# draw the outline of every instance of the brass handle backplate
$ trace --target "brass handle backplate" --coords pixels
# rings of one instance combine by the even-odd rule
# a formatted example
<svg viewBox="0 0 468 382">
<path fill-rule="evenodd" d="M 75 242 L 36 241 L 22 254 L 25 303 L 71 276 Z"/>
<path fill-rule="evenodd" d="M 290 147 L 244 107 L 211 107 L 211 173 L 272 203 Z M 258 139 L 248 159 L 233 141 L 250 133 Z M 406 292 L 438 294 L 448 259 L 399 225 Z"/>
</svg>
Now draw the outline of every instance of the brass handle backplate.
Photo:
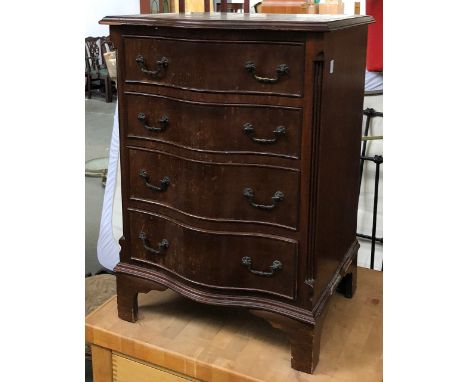
<svg viewBox="0 0 468 382">
<path fill-rule="evenodd" d="M 145 249 L 149 252 L 153 254 L 158 254 L 156 255 L 162 254 L 168 249 L 169 245 L 169 243 L 167 239 L 163 239 L 160 243 L 157 244 L 157 248 L 152 248 L 149 244 L 147 236 L 145 232 L 141 231 L 139 235 L 139 238 L 142 242 Z"/>
<path fill-rule="evenodd" d="M 144 181 L 146 186 L 152 190 L 158 192 L 165 192 L 170 184 L 170 180 L 168 176 L 163 177 L 160 181 L 160 186 L 157 186 L 150 183 L 149 175 L 146 170 L 142 169 L 141 169 L 139 173 L 139 175 Z"/>
<path fill-rule="evenodd" d="M 281 269 L 282 269 L 282 263 L 278 260 L 274 260 L 271 266 L 269 266 L 270 270 L 271 271 L 260 271 L 252 269 L 252 261 L 251 257 L 247 256 L 244 256 L 241 261 L 241 264 L 247 267 L 250 272 L 257 275 L 269 277 L 274 275 L 275 272 Z"/>
<path fill-rule="evenodd" d="M 247 72 L 251 73 L 254 79 L 259 82 L 262 83 L 275 83 L 279 81 L 279 79 L 289 73 L 289 67 L 285 64 L 281 64 L 277 66 L 276 71 L 277 77 L 273 78 L 266 77 L 257 75 L 256 73 L 257 69 L 255 63 L 249 61 L 245 63 L 244 67 Z"/>
<path fill-rule="evenodd" d="M 250 123 L 246 122 L 243 126 L 245 135 L 248 135 L 251 140 L 257 143 L 264 144 L 271 144 L 276 143 L 279 137 L 285 135 L 286 133 L 286 129 L 284 126 L 280 126 L 276 127 L 274 131 L 273 130 L 274 138 L 269 139 L 263 138 L 257 138 L 253 136 L 254 132 L 254 126 Z"/>
<path fill-rule="evenodd" d="M 156 65 L 157 69 L 155 70 L 150 70 L 147 68 L 145 59 L 141 54 L 136 57 L 136 61 L 141 72 L 142 72 L 148 75 L 155 76 L 159 76 L 163 70 L 164 70 L 168 67 L 169 61 L 166 57 L 162 57 L 160 60 L 156 61 Z"/>
<path fill-rule="evenodd" d="M 167 127 L 169 123 L 169 118 L 165 115 L 162 116 L 158 121 L 160 127 L 157 127 L 148 125 L 146 113 L 141 112 L 137 114 L 137 118 L 144 127 L 146 129 L 153 132 L 160 132 L 164 131 Z"/>
<path fill-rule="evenodd" d="M 284 200 L 285 195 L 284 194 L 284 193 L 280 191 L 276 191 L 272 198 L 272 204 L 267 205 L 254 202 L 254 193 L 252 188 L 245 188 L 243 192 L 244 197 L 248 200 L 251 205 L 256 208 L 266 210 L 271 210 L 277 206 L 280 201 Z"/>
</svg>

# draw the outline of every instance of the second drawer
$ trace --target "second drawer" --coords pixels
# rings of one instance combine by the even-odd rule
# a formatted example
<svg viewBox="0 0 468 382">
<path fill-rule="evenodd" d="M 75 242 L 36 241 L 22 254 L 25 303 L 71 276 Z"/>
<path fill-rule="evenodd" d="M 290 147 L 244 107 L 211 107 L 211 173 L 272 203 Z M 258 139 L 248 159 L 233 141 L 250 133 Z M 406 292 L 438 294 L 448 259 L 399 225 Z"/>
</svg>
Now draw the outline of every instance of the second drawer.
<svg viewBox="0 0 468 382">
<path fill-rule="evenodd" d="M 302 110 L 298 108 L 269 105 L 229 104 L 196 102 L 185 100 L 181 100 L 159 95 L 139 95 L 126 93 L 127 113 L 127 136 L 131 138 L 140 138 L 153 140 L 195 151 L 234 153 L 251 153 L 294 158 L 298 158 L 300 153 L 300 138 L 302 119 Z"/>
<path fill-rule="evenodd" d="M 193 217 L 216 221 L 248 222 L 274 225 L 292 229 L 297 229 L 299 197 L 299 172 L 291 169 L 248 164 L 203 162 L 157 151 L 137 148 L 128 148 L 129 166 L 129 198 L 161 205 Z"/>
</svg>

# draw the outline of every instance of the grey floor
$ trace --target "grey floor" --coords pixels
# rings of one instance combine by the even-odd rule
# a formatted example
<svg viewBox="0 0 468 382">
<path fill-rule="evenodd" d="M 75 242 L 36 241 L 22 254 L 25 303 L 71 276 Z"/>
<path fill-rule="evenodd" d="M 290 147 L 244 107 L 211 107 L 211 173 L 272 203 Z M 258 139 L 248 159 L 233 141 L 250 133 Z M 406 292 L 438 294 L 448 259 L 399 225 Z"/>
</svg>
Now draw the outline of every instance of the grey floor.
<svg viewBox="0 0 468 382">
<path fill-rule="evenodd" d="M 113 123 L 113 120 L 116 104 L 115 98 L 112 103 L 106 103 L 103 97 L 97 94 L 91 99 L 85 99 L 85 160 L 87 161 L 95 158 L 108 157 L 110 143 Z M 85 177 L 85 272 L 94 274 L 102 268 L 97 259 L 97 252 L 96 248 L 99 231 L 100 218 L 104 193 L 101 178 Z"/>
</svg>

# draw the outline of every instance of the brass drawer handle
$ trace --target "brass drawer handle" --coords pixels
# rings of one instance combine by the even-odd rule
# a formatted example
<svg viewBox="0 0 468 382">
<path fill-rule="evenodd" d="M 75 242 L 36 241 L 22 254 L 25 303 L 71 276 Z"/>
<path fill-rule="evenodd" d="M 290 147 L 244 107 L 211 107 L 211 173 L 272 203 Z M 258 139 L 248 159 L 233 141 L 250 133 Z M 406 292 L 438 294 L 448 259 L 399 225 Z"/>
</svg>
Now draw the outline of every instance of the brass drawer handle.
<svg viewBox="0 0 468 382">
<path fill-rule="evenodd" d="M 272 199 L 272 204 L 268 205 L 260 204 L 254 202 L 253 200 L 254 196 L 254 191 L 250 188 L 245 188 L 243 192 L 244 197 L 246 198 L 253 207 L 265 210 L 271 210 L 277 206 L 280 201 L 284 200 L 284 193 L 280 191 L 276 191 L 274 195 L 271 199 Z"/>
<path fill-rule="evenodd" d="M 275 137 L 271 139 L 267 139 L 257 138 L 253 136 L 254 132 L 254 127 L 251 123 L 246 123 L 243 125 L 245 134 L 247 134 L 251 140 L 257 143 L 264 144 L 272 144 L 277 142 L 278 138 L 286 133 L 286 128 L 283 126 L 278 126 L 273 132 L 273 133 Z"/>
<path fill-rule="evenodd" d="M 252 62 L 248 61 L 250 62 L 246 62 L 244 67 L 248 72 L 252 74 L 253 78 L 259 82 L 264 83 L 274 83 L 278 82 L 281 77 L 289 73 L 289 69 L 287 65 L 286 64 L 282 64 L 278 65 L 276 69 L 277 77 L 275 78 L 271 78 L 259 76 L 256 73 L 256 65 Z"/>
<path fill-rule="evenodd" d="M 241 263 L 242 265 L 246 266 L 251 273 L 261 276 L 265 276 L 268 277 L 273 276 L 274 273 L 279 270 L 282 269 L 282 263 L 278 260 L 274 260 L 271 266 L 269 266 L 270 270 L 271 271 L 260 271 L 251 269 L 252 261 L 251 257 L 247 256 L 246 256 L 242 258 Z"/>
<path fill-rule="evenodd" d="M 165 192 L 170 184 L 170 180 L 168 176 L 166 176 L 162 179 L 160 181 L 160 186 L 156 186 L 152 184 L 149 183 L 149 176 L 146 170 L 142 169 L 141 169 L 139 173 L 139 176 L 145 181 L 145 185 L 152 190 L 158 192 Z"/>
<path fill-rule="evenodd" d="M 161 254 L 165 252 L 169 246 L 169 243 L 167 239 L 163 239 L 160 243 L 157 244 L 157 249 L 150 247 L 149 244 L 146 233 L 142 231 L 141 231 L 139 235 L 139 238 L 142 242 L 145 249 L 150 252 L 154 254 Z"/>
<path fill-rule="evenodd" d="M 164 131 L 167 127 L 169 123 L 169 118 L 165 115 L 164 115 L 159 119 L 158 123 L 159 123 L 161 127 L 157 127 L 149 126 L 147 123 L 146 114 L 141 112 L 137 115 L 137 119 L 141 122 L 145 129 L 146 129 L 153 132 L 160 132 Z"/>
<path fill-rule="evenodd" d="M 166 57 L 162 57 L 159 61 L 156 62 L 157 70 L 152 71 L 147 68 L 146 65 L 144 57 L 141 55 L 136 56 L 136 61 L 140 70 L 144 73 L 153 76 L 157 76 L 168 66 L 169 62 L 169 61 Z"/>
</svg>

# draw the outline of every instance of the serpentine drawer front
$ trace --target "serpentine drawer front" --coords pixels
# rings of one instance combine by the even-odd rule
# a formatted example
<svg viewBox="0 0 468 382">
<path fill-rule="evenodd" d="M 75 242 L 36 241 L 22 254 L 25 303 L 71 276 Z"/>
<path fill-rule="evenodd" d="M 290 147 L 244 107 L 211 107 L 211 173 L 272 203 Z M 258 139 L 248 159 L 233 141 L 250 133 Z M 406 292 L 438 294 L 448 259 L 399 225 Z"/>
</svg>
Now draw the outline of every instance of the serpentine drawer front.
<svg viewBox="0 0 468 382">
<path fill-rule="evenodd" d="M 247 291 L 259 291 L 275 294 L 292 300 L 295 295 L 295 287 L 297 244 L 291 240 L 241 233 L 207 231 L 183 225 L 173 220 L 164 217 L 143 212 L 130 211 L 131 236 L 130 236 L 132 260 L 158 266 L 168 272 L 204 286 L 226 289 L 235 289 Z"/>
<path fill-rule="evenodd" d="M 236 41 L 222 41 L 168 38 L 157 37 L 153 38 L 124 38 L 124 44 L 126 53 L 125 60 L 127 75 L 126 79 L 128 83 L 136 82 L 155 83 L 167 86 L 183 89 L 238 92 L 273 93 L 295 96 L 302 96 L 304 44 L 297 42 L 280 42 L 260 41 L 256 42 Z"/>
<path fill-rule="evenodd" d="M 203 162 L 166 153 L 134 148 L 129 148 L 128 153 L 130 164 L 129 174 L 130 199 L 143 201 L 166 206 L 183 214 L 188 214 L 195 217 L 220 221 L 243 221 L 282 226 L 291 229 L 297 228 L 299 193 L 299 173 L 295 170 L 247 164 Z M 146 208 L 151 209 L 151 203 Z"/>
<path fill-rule="evenodd" d="M 117 52 L 123 227 L 120 261 L 116 267 L 118 316 L 132 322 L 137 320 L 139 293 L 169 288 L 200 303 L 248 308 L 286 333 L 291 344 L 291 367 L 310 374 L 318 363 L 321 330 L 331 296 L 338 288 L 350 298 L 356 287 L 356 259 L 359 246 L 355 236 L 359 186 L 359 169 L 367 32 L 368 16 L 330 15 L 292 15 L 186 12 L 107 17 L 100 22 L 110 25 L 110 35 Z"/>
<path fill-rule="evenodd" d="M 196 101 L 190 101 L 158 95 L 137 95 L 133 93 L 126 93 L 128 137 L 150 140 L 193 151 L 223 153 L 249 153 L 294 158 L 298 158 L 300 154 L 300 137 L 303 111 L 299 108 L 271 105 L 212 103 Z"/>
</svg>

